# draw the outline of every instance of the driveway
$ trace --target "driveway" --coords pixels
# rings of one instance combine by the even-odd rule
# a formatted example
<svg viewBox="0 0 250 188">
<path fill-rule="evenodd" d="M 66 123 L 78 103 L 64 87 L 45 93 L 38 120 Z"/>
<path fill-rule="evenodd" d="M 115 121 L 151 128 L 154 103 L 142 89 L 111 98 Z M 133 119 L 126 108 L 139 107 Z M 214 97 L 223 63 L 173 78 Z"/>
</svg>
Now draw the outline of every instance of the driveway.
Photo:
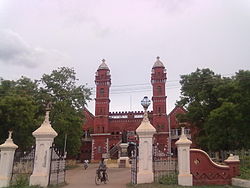
<svg viewBox="0 0 250 188">
<path fill-rule="evenodd" d="M 130 168 L 108 168 L 107 172 L 109 177 L 109 180 L 106 185 L 102 183 L 102 184 L 98 186 L 95 184 L 95 180 L 96 170 L 98 166 L 98 164 L 90 164 L 86 171 L 83 168 L 83 166 L 70 170 L 69 169 L 66 173 L 66 182 L 69 184 L 64 188 L 95 188 L 99 187 L 116 188 L 126 188 L 126 184 L 130 182 Z"/>
</svg>

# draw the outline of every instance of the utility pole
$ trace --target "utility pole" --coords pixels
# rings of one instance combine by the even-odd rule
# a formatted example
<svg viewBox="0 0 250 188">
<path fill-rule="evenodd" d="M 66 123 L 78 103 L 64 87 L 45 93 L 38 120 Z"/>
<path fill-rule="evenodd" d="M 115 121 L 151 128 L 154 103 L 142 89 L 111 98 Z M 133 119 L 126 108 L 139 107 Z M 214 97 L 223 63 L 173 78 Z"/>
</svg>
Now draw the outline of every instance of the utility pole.
<svg viewBox="0 0 250 188">
<path fill-rule="evenodd" d="M 64 155 L 66 159 L 66 152 L 67 154 L 66 150 L 67 138 L 67 133 L 65 133 L 64 146 Z"/>
<path fill-rule="evenodd" d="M 169 115 L 167 116 L 168 120 L 168 124 L 169 132 L 168 130 L 169 135 L 168 140 L 169 138 L 168 143 L 168 152 L 171 158 L 172 153 L 171 148 L 171 139 L 172 141 L 171 136 L 171 127 L 170 122 L 171 124 L 170 117 Z"/>
</svg>

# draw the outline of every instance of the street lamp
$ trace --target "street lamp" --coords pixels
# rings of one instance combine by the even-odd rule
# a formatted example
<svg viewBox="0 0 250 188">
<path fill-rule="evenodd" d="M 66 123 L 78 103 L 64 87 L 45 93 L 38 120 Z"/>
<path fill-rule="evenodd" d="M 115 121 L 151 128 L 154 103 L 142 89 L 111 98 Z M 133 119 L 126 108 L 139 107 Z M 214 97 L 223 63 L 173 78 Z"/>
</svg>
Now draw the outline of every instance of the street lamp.
<svg viewBox="0 0 250 188">
<path fill-rule="evenodd" d="M 145 111 L 146 111 L 149 106 L 151 103 L 151 102 L 146 95 L 143 99 L 142 101 L 141 99 L 141 104 L 143 107 Z"/>
<path fill-rule="evenodd" d="M 149 122 L 147 110 L 148 108 L 151 103 L 151 102 L 146 95 L 141 101 L 141 105 L 143 106 L 144 110 L 144 114 L 143 121 L 145 122 Z"/>
</svg>

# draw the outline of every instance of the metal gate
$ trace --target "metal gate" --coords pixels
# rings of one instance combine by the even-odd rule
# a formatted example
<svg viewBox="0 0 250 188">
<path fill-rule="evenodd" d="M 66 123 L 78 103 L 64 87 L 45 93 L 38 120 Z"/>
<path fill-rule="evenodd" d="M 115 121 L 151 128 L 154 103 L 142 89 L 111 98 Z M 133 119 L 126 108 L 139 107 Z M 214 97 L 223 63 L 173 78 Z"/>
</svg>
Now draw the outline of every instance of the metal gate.
<svg viewBox="0 0 250 188">
<path fill-rule="evenodd" d="M 153 146 L 153 165 L 154 181 L 157 182 L 163 177 L 169 177 L 172 179 L 176 177 L 177 173 L 177 168 L 178 170 L 177 164 L 178 166 L 177 160 L 176 158 L 172 158 L 171 155 L 160 150 L 159 150 L 157 146 Z"/>
<path fill-rule="evenodd" d="M 14 157 L 13 166 L 12 171 L 11 182 L 14 183 L 20 178 L 24 179 L 28 179 L 26 180 L 29 181 L 29 179 L 33 171 L 34 165 L 35 151 L 35 147 L 31 146 L 33 147 L 28 151 L 23 151 L 25 152 L 20 151 L 16 151 Z"/>
<path fill-rule="evenodd" d="M 49 181 L 49 185 L 56 185 L 65 183 L 65 177 L 66 173 L 65 164 L 65 155 L 64 155 L 61 153 L 60 152 L 58 148 L 57 149 L 54 145 L 50 148 L 51 150 L 51 159 L 50 166 Z"/>
<path fill-rule="evenodd" d="M 131 162 L 131 183 L 133 184 L 137 184 L 137 178 L 138 166 L 137 161 L 138 163 L 138 155 L 137 146 L 136 144 L 134 150 L 131 151 L 131 160 L 130 158 Z"/>
</svg>

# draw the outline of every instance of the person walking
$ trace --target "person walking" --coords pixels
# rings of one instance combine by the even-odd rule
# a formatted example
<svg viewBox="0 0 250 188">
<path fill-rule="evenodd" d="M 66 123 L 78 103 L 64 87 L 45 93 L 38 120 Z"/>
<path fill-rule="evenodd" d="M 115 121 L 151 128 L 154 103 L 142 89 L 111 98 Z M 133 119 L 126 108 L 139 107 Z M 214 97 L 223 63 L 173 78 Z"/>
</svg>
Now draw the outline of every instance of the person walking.
<svg viewBox="0 0 250 188">
<path fill-rule="evenodd" d="M 89 160 L 86 159 L 86 161 L 85 159 L 83 164 L 85 171 L 88 167 Z"/>
</svg>

